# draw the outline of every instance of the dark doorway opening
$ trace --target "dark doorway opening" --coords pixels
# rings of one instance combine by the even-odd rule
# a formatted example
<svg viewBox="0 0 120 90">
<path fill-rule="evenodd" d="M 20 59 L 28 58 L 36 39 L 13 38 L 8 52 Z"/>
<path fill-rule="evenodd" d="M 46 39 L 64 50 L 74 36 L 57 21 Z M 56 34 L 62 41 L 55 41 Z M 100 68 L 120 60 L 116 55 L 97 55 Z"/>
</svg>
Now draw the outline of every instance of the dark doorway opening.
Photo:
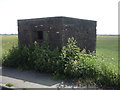
<svg viewBox="0 0 120 90">
<path fill-rule="evenodd" d="M 39 40 L 43 40 L 43 31 L 37 31 L 38 39 Z"/>
</svg>

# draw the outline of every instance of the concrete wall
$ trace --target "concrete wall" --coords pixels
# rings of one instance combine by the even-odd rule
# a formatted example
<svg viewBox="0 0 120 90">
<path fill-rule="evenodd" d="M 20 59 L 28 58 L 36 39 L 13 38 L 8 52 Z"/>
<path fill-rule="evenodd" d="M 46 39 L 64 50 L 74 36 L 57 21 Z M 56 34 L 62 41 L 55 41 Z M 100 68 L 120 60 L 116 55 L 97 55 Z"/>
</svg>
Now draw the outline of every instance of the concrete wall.
<svg viewBox="0 0 120 90">
<path fill-rule="evenodd" d="M 60 44 L 62 44 L 61 40 L 62 42 L 61 35 L 62 37 L 61 32 L 62 25 L 61 20 L 62 19 L 56 18 L 47 18 L 43 19 L 43 18 L 41 19 L 36 19 L 22 20 L 18 20 L 18 34 L 20 45 L 26 45 L 34 43 L 34 41 L 38 41 L 39 42 L 37 35 L 38 30 L 39 31 L 43 31 L 43 40 L 47 40 L 51 45 L 51 46 L 56 47 L 61 47 L 62 45 Z"/>
<path fill-rule="evenodd" d="M 63 35 L 62 33 L 63 41 L 63 45 L 67 45 L 66 44 L 69 37 L 74 37 L 77 41 L 78 46 L 82 49 L 83 49 L 85 48 L 88 52 L 88 50 L 91 51 L 95 51 L 96 45 L 96 21 L 92 21 L 79 19 L 67 18 L 65 18 L 63 22 L 64 22 L 63 29 Z"/>
<path fill-rule="evenodd" d="M 91 51 L 95 51 L 96 45 L 96 21 L 87 20 L 79 19 L 64 17 L 50 17 L 48 18 L 32 19 L 18 20 L 18 36 L 20 45 L 26 45 L 34 43 L 34 41 L 38 41 L 39 42 L 37 34 L 37 31 L 43 31 L 43 40 L 47 40 L 50 44 L 51 46 L 60 48 L 65 45 L 66 45 L 67 41 L 69 37 L 73 37 L 77 40 L 78 44 L 79 45 L 81 49 L 86 48 L 86 49 Z"/>
</svg>

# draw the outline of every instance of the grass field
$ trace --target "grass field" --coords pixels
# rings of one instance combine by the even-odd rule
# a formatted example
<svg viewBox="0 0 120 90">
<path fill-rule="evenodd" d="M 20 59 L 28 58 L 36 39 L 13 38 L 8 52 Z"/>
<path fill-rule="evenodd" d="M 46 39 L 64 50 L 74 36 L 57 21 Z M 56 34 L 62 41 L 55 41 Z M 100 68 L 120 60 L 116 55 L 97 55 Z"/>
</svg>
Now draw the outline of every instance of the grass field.
<svg viewBox="0 0 120 90">
<path fill-rule="evenodd" d="M 103 56 L 107 59 L 104 59 L 108 62 L 111 61 L 113 63 L 117 64 L 118 60 L 118 36 L 97 36 L 96 48 L 96 52 L 98 56 Z M 8 52 L 8 48 L 9 50 L 13 45 L 18 44 L 18 36 L 16 35 L 3 35 L 2 38 L 2 43 L 0 45 L 2 45 L 2 53 L 0 49 L 0 53 L 4 54 L 7 50 Z M 2 57 L 1 55 L 0 58 Z"/>
<path fill-rule="evenodd" d="M 3 35 L 2 38 L 2 53 L 6 52 L 7 51 L 14 45 L 18 44 L 18 36 L 16 35 Z"/>
<path fill-rule="evenodd" d="M 110 61 L 115 64 L 118 64 L 118 48 L 119 46 L 117 45 L 120 45 L 120 44 L 117 44 L 120 43 L 120 41 L 119 43 L 118 40 L 118 36 L 97 36 L 97 40 L 96 51 L 98 56 L 104 56 L 105 60 L 109 63 L 109 61 Z"/>
<path fill-rule="evenodd" d="M 1 61 L 2 55 L 10 49 L 13 45 L 18 44 L 18 36 L 16 35 L 3 35 L 1 36 L 0 34 L 0 48 L 1 46 L 0 51 L 0 63 Z"/>
</svg>

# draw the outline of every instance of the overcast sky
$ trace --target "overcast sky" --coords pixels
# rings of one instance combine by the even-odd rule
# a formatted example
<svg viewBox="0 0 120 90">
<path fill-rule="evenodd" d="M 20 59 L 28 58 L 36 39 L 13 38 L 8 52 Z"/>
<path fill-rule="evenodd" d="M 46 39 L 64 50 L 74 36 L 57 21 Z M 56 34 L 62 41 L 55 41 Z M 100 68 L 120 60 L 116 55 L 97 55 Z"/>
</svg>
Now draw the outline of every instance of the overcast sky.
<svg viewBox="0 0 120 90">
<path fill-rule="evenodd" d="M 39 18 L 45 17 L 60 16 L 64 16 L 77 18 L 82 19 L 94 20 L 97 21 L 97 34 L 117 34 L 118 32 L 118 1 L 120 0 L 0 0 L 0 34 L 7 33 L 18 33 L 17 28 L 17 20 L 20 19 Z"/>
</svg>

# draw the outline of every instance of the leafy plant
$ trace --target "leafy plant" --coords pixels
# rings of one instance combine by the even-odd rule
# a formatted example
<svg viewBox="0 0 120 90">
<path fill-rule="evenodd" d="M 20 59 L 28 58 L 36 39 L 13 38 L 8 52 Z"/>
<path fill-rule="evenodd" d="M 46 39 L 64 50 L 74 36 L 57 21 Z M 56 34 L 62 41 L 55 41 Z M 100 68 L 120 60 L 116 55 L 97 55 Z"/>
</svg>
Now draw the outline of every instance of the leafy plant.
<svg viewBox="0 0 120 90">
<path fill-rule="evenodd" d="M 61 57 L 60 55 L 61 59 L 61 60 L 63 64 L 64 69 L 63 71 L 64 75 L 68 78 L 81 78 L 81 77 L 83 78 L 90 77 L 90 74 L 92 78 L 93 74 L 92 72 L 96 71 L 92 69 L 94 69 L 93 65 L 95 61 L 96 57 L 91 54 L 87 54 L 85 50 L 80 50 L 80 48 L 75 44 L 77 44 L 76 40 L 72 37 L 73 38 L 69 38 L 68 41 L 67 45 L 62 48 Z"/>
<path fill-rule="evenodd" d="M 5 86 L 12 87 L 14 85 L 10 83 L 6 83 L 8 84 L 5 84 Z"/>
<path fill-rule="evenodd" d="M 54 72 L 56 70 L 57 64 L 58 61 L 57 61 L 59 58 L 59 54 L 60 54 L 58 49 L 57 48 L 55 49 L 51 49 L 49 45 L 47 44 L 49 43 L 43 42 L 41 46 L 38 45 L 38 43 L 35 43 L 35 48 L 34 46 L 35 49 L 33 53 L 34 53 L 35 59 L 34 61 L 35 65 L 35 69 L 36 71 L 45 72 Z"/>
<path fill-rule="evenodd" d="M 32 54 L 32 50 L 33 52 L 32 46 L 28 46 L 27 48 L 27 46 L 21 47 L 17 46 L 13 46 L 10 50 L 9 48 L 8 54 L 7 52 L 3 57 L 2 62 L 3 60 L 3 66 L 14 67 L 25 69 L 31 69 L 34 63 L 33 64 Z"/>
</svg>

